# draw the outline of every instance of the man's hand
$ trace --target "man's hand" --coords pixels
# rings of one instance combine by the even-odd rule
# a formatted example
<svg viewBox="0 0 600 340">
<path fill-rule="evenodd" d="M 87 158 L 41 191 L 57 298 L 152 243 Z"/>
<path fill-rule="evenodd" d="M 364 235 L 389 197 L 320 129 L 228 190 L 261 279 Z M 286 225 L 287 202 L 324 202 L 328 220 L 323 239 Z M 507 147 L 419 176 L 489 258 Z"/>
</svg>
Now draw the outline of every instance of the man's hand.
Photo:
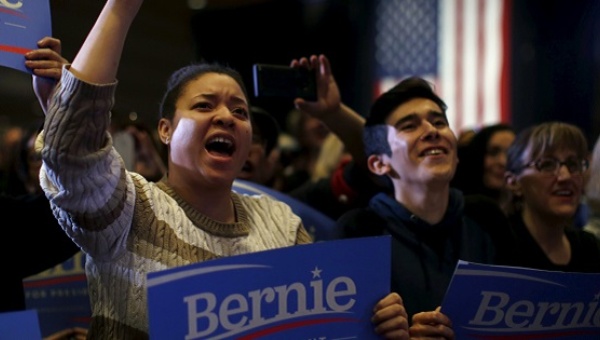
<svg viewBox="0 0 600 340">
<path fill-rule="evenodd" d="M 374 331 L 384 339 L 390 339 L 407 340 L 409 339 L 407 314 L 403 304 L 403 301 L 399 294 L 395 293 L 391 293 L 379 301 L 373 310 L 374 314 L 371 320 L 376 326 Z"/>
<path fill-rule="evenodd" d="M 411 339 L 415 340 L 428 339 L 439 339 L 454 340 L 454 334 L 451 321 L 445 314 L 441 313 L 441 308 L 439 307 L 434 311 L 415 313 L 412 319 L 412 325 L 409 329 Z"/>
</svg>

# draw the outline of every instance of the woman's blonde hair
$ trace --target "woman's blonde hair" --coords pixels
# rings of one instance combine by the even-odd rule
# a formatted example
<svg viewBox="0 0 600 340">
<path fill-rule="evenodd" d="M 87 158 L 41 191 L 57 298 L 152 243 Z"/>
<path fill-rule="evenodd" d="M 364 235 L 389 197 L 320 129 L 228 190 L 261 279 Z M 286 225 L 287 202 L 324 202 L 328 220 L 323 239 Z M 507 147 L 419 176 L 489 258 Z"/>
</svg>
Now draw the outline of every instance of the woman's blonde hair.
<svg viewBox="0 0 600 340">
<path fill-rule="evenodd" d="M 575 151 L 578 158 L 587 159 L 588 155 L 588 145 L 587 140 L 582 130 L 578 126 L 563 122 L 553 121 L 539 124 L 530 127 L 518 133 L 514 141 L 509 148 L 507 152 L 507 162 L 506 167 L 507 173 L 511 173 L 517 175 L 521 173 L 529 162 L 534 161 L 546 154 L 548 154 L 558 150 L 567 149 Z M 502 205 L 508 215 L 520 210 L 520 197 L 510 193 Z M 530 159 L 525 161 L 521 156 L 528 153 Z"/>
</svg>

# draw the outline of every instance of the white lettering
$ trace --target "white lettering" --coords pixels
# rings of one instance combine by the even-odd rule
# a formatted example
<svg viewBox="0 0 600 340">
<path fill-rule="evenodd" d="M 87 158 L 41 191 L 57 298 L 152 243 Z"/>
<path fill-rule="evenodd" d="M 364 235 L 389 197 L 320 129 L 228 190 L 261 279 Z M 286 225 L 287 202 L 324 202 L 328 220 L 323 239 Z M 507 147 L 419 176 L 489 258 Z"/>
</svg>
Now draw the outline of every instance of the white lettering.
<svg viewBox="0 0 600 340">
<path fill-rule="evenodd" d="M 337 298 L 340 297 L 352 295 L 356 295 L 356 287 L 353 280 L 348 277 L 338 277 L 329 284 L 327 288 L 327 301 L 328 305 L 332 310 L 340 312 L 348 310 L 352 308 L 355 303 L 355 299 L 349 299 L 345 305 L 338 303 Z M 337 290 L 337 288 L 342 285 L 344 285 L 346 289 L 344 290 Z"/>
<path fill-rule="evenodd" d="M 525 326 L 530 322 L 526 317 L 520 324 L 514 320 L 516 316 L 531 317 L 535 308 L 533 304 L 529 301 L 521 301 L 514 304 L 508 308 L 506 322 L 508 327 L 515 328 L 520 328 Z M 523 311 L 519 311 L 521 307 L 523 307 Z M 509 318 L 508 316 L 512 316 Z"/>
<path fill-rule="evenodd" d="M 314 294 L 313 299 L 313 311 L 317 313 L 321 313 L 325 311 L 326 310 L 323 305 L 323 284 L 322 280 L 315 280 L 310 282 L 310 284 L 313 289 Z"/>
<path fill-rule="evenodd" d="M 0 7 L 5 7 L 11 9 L 16 9 L 21 8 L 23 4 L 21 0 L 14 2 L 12 2 L 8 0 L 0 0 Z"/>
<path fill-rule="evenodd" d="M 584 319 L 583 324 L 589 324 L 595 309 L 596 310 L 599 302 L 595 301 L 591 303 L 590 302 L 590 307 Z M 596 317 L 598 314 L 600 313 L 596 313 Z M 593 322 L 596 323 L 596 321 Z"/>
<path fill-rule="evenodd" d="M 600 311 L 597 299 L 588 303 L 582 302 L 539 302 L 536 304 L 531 301 L 525 300 L 521 300 L 511 303 L 509 294 L 502 292 L 483 291 L 481 292 L 482 298 L 474 317 L 469 322 L 470 325 L 481 326 L 488 326 L 499 325 L 503 320 L 506 327 L 517 329 L 527 328 L 538 329 L 546 327 L 587 327 L 592 326 L 596 327 L 600 326 Z"/>
<path fill-rule="evenodd" d="M 219 313 L 219 320 L 223 326 L 228 329 L 232 329 L 243 326 L 247 321 L 247 317 L 243 315 L 237 323 L 231 322 L 229 318 L 230 316 L 248 311 L 248 306 L 247 301 L 243 295 L 237 294 L 233 294 L 226 297 L 220 306 Z M 237 305 L 237 308 L 229 308 L 233 304 Z"/>
<path fill-rule="evenodd" d="M 326 293 L 323 294 L 324 285 L 322 280 L 311 281 L 308 291 L 306 286 L 300 282 L 250 291 L 246 297 L 242 294 L 232 294 L 224 297 L 220 303 L 214 294 L 209 292 L 187 296 L 182 300 L 187 304 L 188 318 L 188 332 L 185 337 L 186 340 L 208 337 L 220 327 L 227 331 L 254 325 L 263 325 L 269 321 L 263 317 L 261 312 L 266 304 L 272 304 L 277 306 L 277 314 L 273 316 L 274 321 L 289 318 L 295 315 L 304 315 L 324 313 L 330 310 L 343 313 L 353 307 L 356 301 L 353 297 L 356 293 L 356 285 L 350 277 L 337 277 L 325 286 Z M 297 310 L 290 310 L 288 303 L 290 298 L 295 298 Z M 313 305 L 311 310 L 308 305 L 309 301 Z M 214 311 L 218 309 L 218 314 Z"/>
<path fill-rule="evenodd" d="M 469 320 L 469 324 L 473 324 L 482 326 L 486 326 L 493 325 L 499 323 L 503 319 L 504 315 L 502 308 L 509 302 L 509 298 L 508 294 L 497 292 L 498 293 L 484 291 L 482 292 L 483 298 L 480 304 L 474 319 L 473 320 Z M 494 317 L 490 320 L 486 322 L 484 318 L 486 311 L 489 311 L 493 313 Z M 490 303 L 494 297 L 494 296 L 499 299 L 498 303 L 494 306 L 490 306 Z"/>
<path fill-rule="evenodd" d="M 216 297 L 211 293 L 202 293 L 200 294 L 192 295 L 184 298 L 184 302 L 188 304 L 188 333 L 185 337 L 186 340 L 199 338 L 215 331 L 218 326 L 218 319 L 216 315 L 211 312 L 216 306 Z M 207 318 L 208 324 L 206 328 L 203 332 L 198 332 L 198 325 L 196 321 L 203 317 Z M 197 312 L 197 302 L 202 299 L 206 301 L 206 307 L 205 312 Z"/>
<path fill-rule="evenodd" d="M 261 301 L 264 296 L 264 302 L 270 303 L 274 301 L 276 296 L 274 290 L 270 287 L 262 290 L 258 290 L 249 292 L 249 296 L 252 302 L 252 318 L 249 323 L 259 323 L 265 320 L 262 316 L 261 311 L 261 305 L 262 305 Z"/>
<path fill-rule="evenodd" d="M 278 312 L 277 317 L 282 317 L 289 316 L 290 312 L 288 309 L 288 294 L 292 291 L 296 291 L 298 309 L 297 307 L 296 313 L 305 314 L 307 310 L 306 301 L 306 290 L 303 284 L 296 282 L 288 287 L 282 286 L 275 287 L 278 297 Z M 293 314 L 294 312 L 290 313 Z"/>
<path fill-rule="evenodd" d="M 531 327 L 536 327 L 540 328 L 543 327 L 542 322 L 545 316 L 548 314 L 556 315 L 559 311 L 560 307 L 558 303 L 539 302 L 541 303 L 538 303 L 538 311 L 533 323 L 532 323 Z"/>
</svg>

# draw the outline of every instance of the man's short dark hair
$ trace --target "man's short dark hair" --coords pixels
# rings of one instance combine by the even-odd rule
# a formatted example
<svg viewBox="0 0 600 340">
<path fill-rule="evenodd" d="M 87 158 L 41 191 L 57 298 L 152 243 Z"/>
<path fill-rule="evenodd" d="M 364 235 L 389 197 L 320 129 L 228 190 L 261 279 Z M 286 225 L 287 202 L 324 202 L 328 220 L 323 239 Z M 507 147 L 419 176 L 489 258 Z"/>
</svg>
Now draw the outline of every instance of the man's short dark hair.
<svg viewBox="0 0 600 340">
<path fill-rule="evenodd" d="M 403 80 L 377 98 L 371 107 L 369 115 L 366 120 L 364 134 L 364 142 L 366 155 L 369 156 L 375 154 L 386 154 L 391 156 L 391 151 L 387 141 L 387 133 L 386 120 L 391 113 L 399 106 L 415 98 L 422 98 L 429 99 L 436 103 L 445 114 L 447 106 L 443 100 L 435 93 L 431 84 L 423 78 L 417 77 L 410 77 Z"/>
<path fill-rule="evenodd" d="M 393 87 L 378 97 L 373 104 L 366 122 L 366 126 L 383 124 L 392 111 L 402 104 L 415 98 L 424 98 L 429 99 L 436 103 L 441 109 L 444 114 L 448 105 L 435 93 L 431 84 L 422 78 L 418 77 L 411 77 L 403 80 Z"/>
</svg>

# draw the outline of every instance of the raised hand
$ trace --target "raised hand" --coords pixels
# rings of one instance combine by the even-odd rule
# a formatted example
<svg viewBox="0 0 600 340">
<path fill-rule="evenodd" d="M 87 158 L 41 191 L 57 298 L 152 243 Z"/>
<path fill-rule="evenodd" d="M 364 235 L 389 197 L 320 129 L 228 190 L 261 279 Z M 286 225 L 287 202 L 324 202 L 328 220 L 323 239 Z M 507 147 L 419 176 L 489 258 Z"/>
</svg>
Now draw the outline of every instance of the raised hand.
<svg viewBox="0 0 600 340">
<path fill-rule="evenodd" d="M 292 60 L 291 67 L 303 67 L 314 71 L 315 73 L 317 88 L 317 101 L 307 101 L 301 98 L 296 98 L 294 102 L 296 108 L 322 120 L 327 117 L 328 113 L 334 113 L 340 110 L 341 102 L 341 98 L 338 86 L 331 71 L 331 67 L 329 61 L 325 55 L 313 56 Z"/>
<path fill-rule="evenodd" d="M 69 62 L 61 54 L 61 40 L 51 37 L 43 37 L 38 43 L 38 49 L 29 52 L 25 54 L 25 66 L 32 70 L 33 75 L 32 80 L 34 92 L 44 112 L 46 112 L 47 104 L 52 92 L 61 76 L 62 66 Z"/>
<path fill-rule="evenodd" d="M 366 161 L 362 139 L 362 135 L 365 119 L 359 114 L 342 102 L 338 85 L 332 73 L 330 63 L 327 57 L 323 55 L 312 55 L 309 57 L 304 57 L 292 60 L 291 67 L 304 67 L 314 71 L 315 73 L 317 88 L 317 101 L 308 101 L 301 98 L 295 98 L 294 103 L 296 108 L 320 120 L 334 133 L 338 136 L 355 161 L 361 164 Z"/>
</svg>

